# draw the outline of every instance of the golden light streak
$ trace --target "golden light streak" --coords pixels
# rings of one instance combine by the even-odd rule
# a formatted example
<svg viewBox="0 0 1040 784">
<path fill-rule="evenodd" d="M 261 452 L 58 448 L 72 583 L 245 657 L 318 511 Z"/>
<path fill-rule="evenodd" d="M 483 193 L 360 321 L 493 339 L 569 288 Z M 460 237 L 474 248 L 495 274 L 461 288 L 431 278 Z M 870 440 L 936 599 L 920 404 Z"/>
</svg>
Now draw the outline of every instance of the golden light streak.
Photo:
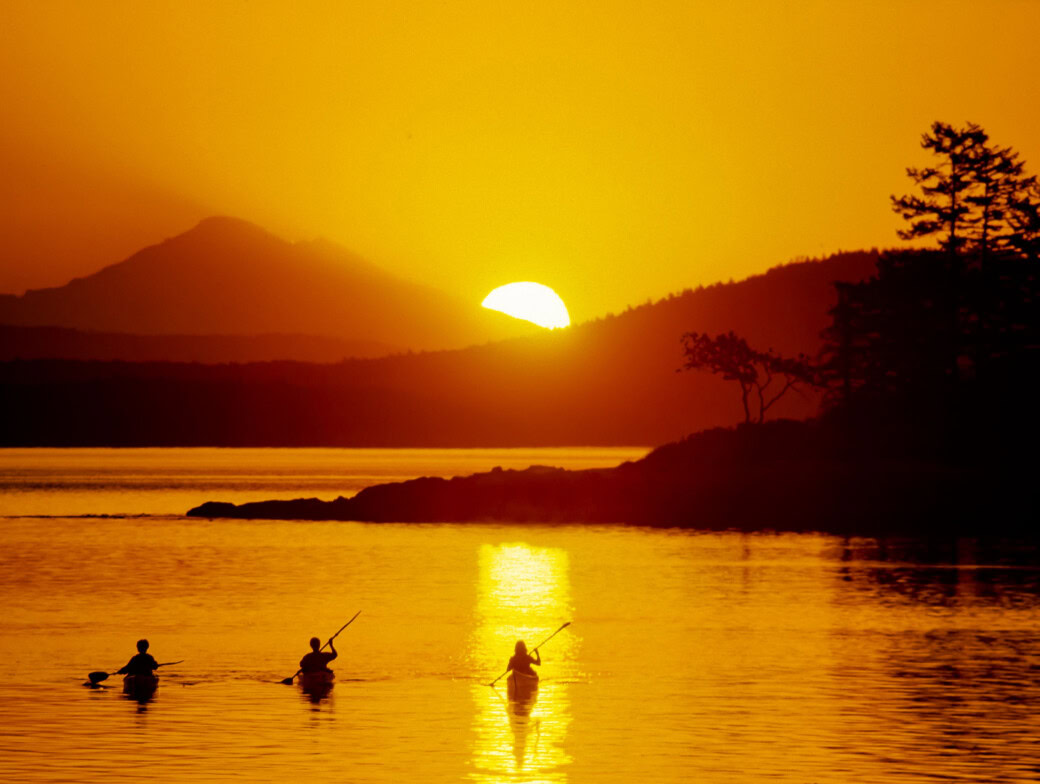
<svg viewBox="0 0 1040 784">
<path fill-rule="evenodd" d="M 496 782 L 519 777 L 528 782 L 566 782 L 566 768 L 572 759 L 564 746 L 571 718 L 566 683 L 559 679 L 560 663 L 576 658 L 579 638 L 566 632 L 557 636 L 543 652 L 542 680 L 534 704 L 509 703 L 504 686 L 495 690 L 482 683 L 473 685 L 475 739 L 472 756 L 475 781 Z M 568 554 L 558 548 L 538 548 L 523 544 L 484 545 L 480 548 L 477 608 L 478 625 L 471 649 L 481 665 L 497 675 L 505 665 L 517 639 L 524 639 L 532 648 L 571 615 Z"/>
</svg>

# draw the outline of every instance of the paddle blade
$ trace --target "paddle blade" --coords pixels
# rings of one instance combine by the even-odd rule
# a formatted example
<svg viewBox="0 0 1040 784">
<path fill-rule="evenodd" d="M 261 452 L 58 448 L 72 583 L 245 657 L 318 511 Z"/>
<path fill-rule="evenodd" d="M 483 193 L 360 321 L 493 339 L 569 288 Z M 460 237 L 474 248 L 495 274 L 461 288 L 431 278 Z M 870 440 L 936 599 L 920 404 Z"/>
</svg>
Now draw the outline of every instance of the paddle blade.
<svg viewBox="0 0 1040 784">
<path fill-rule="evenodd" d="M 88 679 L 92 685 L 96 685 L 101 682 L 109 678 L 109 673 L 102 671 L 95 671 L 88 674 Z"/>
<path fill-rule="evenodd" d="M 292 685 L 294 681 L 295 676 L 290 676 L 280 681 L 281 684 L 286 685 Z"/>
</svg>

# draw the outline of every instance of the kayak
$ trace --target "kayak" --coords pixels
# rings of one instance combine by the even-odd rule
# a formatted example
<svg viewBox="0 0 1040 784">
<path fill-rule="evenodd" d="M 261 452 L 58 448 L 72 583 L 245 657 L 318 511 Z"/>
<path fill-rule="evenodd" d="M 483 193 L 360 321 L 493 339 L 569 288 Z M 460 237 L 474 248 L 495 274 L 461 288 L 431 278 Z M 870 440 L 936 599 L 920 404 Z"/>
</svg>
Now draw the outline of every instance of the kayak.
<svg viewBox="0 0 1040 784">
<path fill-rule="evenodd" d="M 537 675 L 531 675 L 514 671 L 508 676 L 507 685 L 507 689 L 508 699 L 514 701 L 528 701 L 534 698 L 537 694 L 539 679 Z"/>
<path fill-rule="evenodd" d="M 123 693 L 129 695 L 136 697 L 150 697 L 156 691 L 159 681 L 159 677 L 154 674 L 131 674 L 125 676 L 123 680 Z"/>
<path fill-rule="evenodd" d="M 300 673 L 298 679 L 301 689 L 306 692 L 320 692 L 330 690 L 334 684 L 335 675 L 333 671 L 317 671 L 315 672 L 306 672 Z"/>
</svg>

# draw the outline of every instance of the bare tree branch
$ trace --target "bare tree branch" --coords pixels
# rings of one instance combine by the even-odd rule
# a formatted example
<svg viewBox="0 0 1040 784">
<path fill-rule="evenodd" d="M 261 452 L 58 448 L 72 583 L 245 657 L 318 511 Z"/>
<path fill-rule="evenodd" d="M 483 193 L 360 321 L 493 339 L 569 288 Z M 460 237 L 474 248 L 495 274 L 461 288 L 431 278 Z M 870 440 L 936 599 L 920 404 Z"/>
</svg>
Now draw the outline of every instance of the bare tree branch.
<svg viewBox="0 0 1040 784">
<path fill-rule="evenodd" d="M 804 354 L 792 359 L 779 356 L 771 350 L 764 352 L 753 350 L 742 338 L 731 332 L 712 337 L 704 333 L 690 332 L 682 336 L 684 356 L 683 370 L 704 370 L 739 383 L 746 423 L 763 421 L 767 411 L 790 390 L 800 384 L 818 386 L 819 373 Z M 768 391 L 776 377 L 784 378 L 784 385 L 772 397 L 768 397 Z M 756 417 L 749 403 L 749 395 L 754 389 L 758 401 Z"/>
</svg>

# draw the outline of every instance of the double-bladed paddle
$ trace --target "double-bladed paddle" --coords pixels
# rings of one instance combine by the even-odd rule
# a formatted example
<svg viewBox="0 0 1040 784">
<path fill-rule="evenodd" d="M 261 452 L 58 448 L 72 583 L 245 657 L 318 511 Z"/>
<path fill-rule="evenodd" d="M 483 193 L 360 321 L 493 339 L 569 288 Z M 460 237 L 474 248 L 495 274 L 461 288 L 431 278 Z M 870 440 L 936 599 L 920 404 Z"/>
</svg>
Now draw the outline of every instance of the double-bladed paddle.
<svg viewBox="0 0 1040 784">
<path fill-rule="evenodd" d="M 95 671 L 88 674 L 88 678 L 91 686 L 95 686 L 109 678 L 112 673 L 101 671 Z M 159 663 L 158 662 L 157 667 L 167 666 L 181 663 L 186 660 L 179 660 L 171 662 Z"/>
<path fill-rule="evenodd" d="M 566 622 L 551 634 L 544 640 L 532 649 L 531 648 L 531 653 L 536 652 L 539 648 L 543 646 L 557 634 L 572 623 L 570 622 Z M 497 682 L 509 672 L 508 667 L 507 670 L 491 682 L 489 686 L 493 687 Z"/>
<path fill-rule="evenodd" d="M 324 649 L 328 645 L 345 629 L 357 618 L 361 611 L 360 610 L 346 623 L 319 648 L 319 651 Z M 302 668 L 296 671 L 293 675 L 280 681 L 283 685 L 292 685 L 296 676 L 302 672 Z"/>
</svg>

